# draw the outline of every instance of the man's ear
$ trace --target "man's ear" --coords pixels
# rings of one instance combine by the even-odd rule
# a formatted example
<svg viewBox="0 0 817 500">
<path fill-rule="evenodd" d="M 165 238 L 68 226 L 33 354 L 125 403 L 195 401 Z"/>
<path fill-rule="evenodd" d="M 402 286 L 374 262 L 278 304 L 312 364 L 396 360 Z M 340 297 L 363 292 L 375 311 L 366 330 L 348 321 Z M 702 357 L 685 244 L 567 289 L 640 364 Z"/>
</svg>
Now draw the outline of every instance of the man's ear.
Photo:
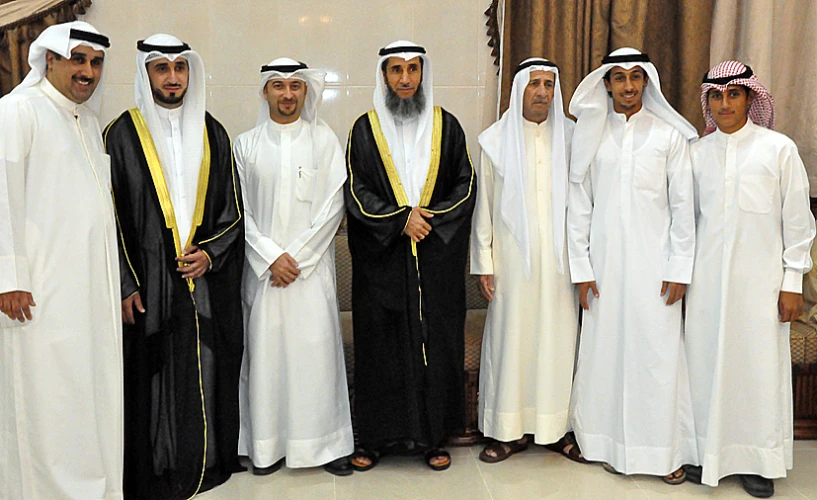
<svg viewBox="0 0 817 500">
<path fill-rule="evenodd" d="M 53 63 L 55 59 L 54 54 L 49 50 L 47 50 L 45 55 L 46 57 L 46 61 L 47 65 L 46 70 L 49 71 L 51 70 Z"/>
<path fill-rule="evenodd" d="M 612 87 L 610 82 L 607 78 L 603 79 L 603 82 L 608 93 L 612 91 Z"/>
</svg>

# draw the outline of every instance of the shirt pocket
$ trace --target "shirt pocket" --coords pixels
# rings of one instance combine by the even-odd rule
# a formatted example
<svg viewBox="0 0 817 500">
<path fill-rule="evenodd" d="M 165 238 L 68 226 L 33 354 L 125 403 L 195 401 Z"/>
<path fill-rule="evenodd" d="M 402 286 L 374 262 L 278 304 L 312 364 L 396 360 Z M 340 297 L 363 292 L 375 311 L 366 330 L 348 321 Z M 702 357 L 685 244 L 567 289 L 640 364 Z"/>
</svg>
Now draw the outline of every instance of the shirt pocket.
<svg viewBox="0 0 817 500">
<path fill-rule="evenodd" d="M 654 191 L 660 191 L 664 186 L 666 175 L 665 170 L 666 158 L 658 156 L 636 156 L 633 169 L 633 184 L 636 188 Z"/>
<path fill-rule="evenodd" d="M 764 214 L 770 212 L 774 199 L 774 192 L 777 186 L 777 180 L 775 177 L 763 175 L 742 175 L 740 179 L 739 190 L 739 205 L 742 210 L 748 212 Z"/>
<path fill-rule="evenodd" d="M 296 182 L 296 198 L 300 201 L 307 202 L 311 202 L 314 197 L 315 186 L 317 177 L 317 169 L 313 169 L 300 167 L 298 169 L 298 176 Z"/>
</svg>

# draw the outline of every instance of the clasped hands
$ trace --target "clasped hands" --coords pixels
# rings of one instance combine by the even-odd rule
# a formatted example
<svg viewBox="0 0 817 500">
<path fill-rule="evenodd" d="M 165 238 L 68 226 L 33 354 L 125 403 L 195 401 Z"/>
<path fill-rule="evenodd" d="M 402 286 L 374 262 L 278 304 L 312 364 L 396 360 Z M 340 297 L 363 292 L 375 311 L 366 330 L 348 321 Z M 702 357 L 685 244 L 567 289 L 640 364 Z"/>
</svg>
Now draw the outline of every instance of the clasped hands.
<svg viewBox="0 0 817 500">
<path fill-rule="evenodd" d="M 432 230 L 432 226 L 424 219 L 431 219 L 435 215 L 419 207 L 413 207 L 405 227 L 402 233 L 408 236 L 416 243 L 422 241 Z"/>
<path fill-rule="evenodd" d="M 300 274 L 299 263 L 286 252 L 279 257 L 268 267 L 271 274 L 270 283 L 272 287 L 285 288 L 296 280 Z"/>
</svg>

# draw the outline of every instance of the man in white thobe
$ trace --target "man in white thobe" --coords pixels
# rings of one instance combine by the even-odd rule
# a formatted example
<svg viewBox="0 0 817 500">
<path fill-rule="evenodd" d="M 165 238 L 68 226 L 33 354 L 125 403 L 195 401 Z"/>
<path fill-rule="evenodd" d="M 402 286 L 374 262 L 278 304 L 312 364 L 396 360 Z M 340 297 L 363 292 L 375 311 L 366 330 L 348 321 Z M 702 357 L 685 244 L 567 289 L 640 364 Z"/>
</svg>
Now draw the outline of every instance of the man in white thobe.
<svg viewBox="0 0 817 500">
<path fill-rule="evenodd" d="M 111 195 L 110 162 L 103 148 L 97 114 L 100 103 L 96 90 L 101 80 L 108 39 L 86 22 L 72 22 L 49 27 L 30 45 L 29 60 L 31 70 L 23 82 L 0 101 L 0 310 L 5 314 L 0 317 L 0 499 L 122 499 L 123 456 L 122 342 L 116 227 Z"/>
<path fill-rule="evenodd" d="M 681 299 L 691 278 L 694 252 L 694 212 L 691 168 L 687 142 L 697 136 L 695 129 L 668 104 L 661 92 L 658 74 L 646 55 L 628 47 L 612 52 L 578 87 L 570 103 L 570 113 L 578 117 L 572 148 L 567 227 L 571 277 L 578 285 L 579 300 L 584 310 L 580 345 L 571 403 L 571 422 L 583 454 L 588 460 L 604 462 L 608 472 L 660 475 L 672 485 L 684 481 L 682 465 L 696 456 L 686 359 L 683 347 Z"/>
<path fill-rule="evenodd" d="M 700 467 L 686 467 L 691 480 L 716 487 L 722 477 L 739 473 L 745 490 L 755 497 L 767 497 L 774 494 L 773 478 L 782 478 L 792 466 L 793 417 L 789 323 L 802 314 L 802 276 L 811 268 L 810 250 L 815 233 L 815 223 L 809 207 L 809 186 L 806 172 L 793 140 L 774 131 L 774 100 L 749 67 L 736 61 L 727 61 L 714 66 L 703 79 L 701 104 L 710 133 L 691 147 L 696 199 L 697 241 L 695 268 L 687 302 L 686 338 Z"/>
<path fill-rule="evenodd" d="M 247 338 L 241 381 L 241 417 L 240 452 L 251 457 L 257 476 L 277 471 L 285 459 L 291 469 L 323 465 L 330 474 L 348 475 L 354 471 L 346 458 L 354 448 L 335 275 L 334 236 L 343 215 L 343 186 L 346 176 L 344 153 L 337 138 L 328 125 L 317 117 L 326 74 L 289 58 L 279 58 L 262 67 L 262 101 L 257 127 L 237 137 L 234 150 L 245 202 L 246 253 L 242 294 Z"/>
<path fill-rule="evenodd" d="M 478 197 L 473 219 L 471 249 L 471 274 L 479 275 L 481 291 L 489 302 L 481 357 L 479 423 L 483 435 L 497 440 L 485 447 L 478 458 L 493 464 L 527 448 L 529 434 L 539 444 L 556 444 L 555 449 L 570 459 L 583 462 L 569 431 L 568 413 L 574 365 L 578 313 L 575 290 L 567 271 L 565 238 L 568 156 L 574 123 L 564 116 L 557 66 L 546 59 L 530 58 L 517 67 L 513 83 L 509 108 L 500 120 L 481 134 L 479 140 L 483 150 L 478 182 Z"/>
</svg>

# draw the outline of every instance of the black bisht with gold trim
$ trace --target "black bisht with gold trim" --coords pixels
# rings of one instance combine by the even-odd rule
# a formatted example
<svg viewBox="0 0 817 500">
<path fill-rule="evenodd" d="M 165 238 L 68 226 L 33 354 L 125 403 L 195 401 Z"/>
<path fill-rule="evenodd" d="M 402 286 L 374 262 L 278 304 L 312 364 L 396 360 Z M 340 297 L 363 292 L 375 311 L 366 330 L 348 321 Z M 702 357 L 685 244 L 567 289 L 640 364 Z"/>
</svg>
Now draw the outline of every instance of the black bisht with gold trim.
<svg viewBox="0 0 817 500">
<path fill-rule="evenodd" d="M 105 145 L 111 161 L 113 191 L 120 236 L 120 270 L 123 300 L 138 291 L 146 313 L 135 313 L 136 325 L 124 325 L 125 467 L 124 486 L 126 499 L 183 499 L 227 481 L 231 473 L 243 470 L 236 459 L 239 425 L 238 384 L 243 348 L 243 324 L 240 297 L 240 285 L 244 251 L 244 233 L 239 182 L 233 163 L 230 138 L 223 126 L 206 113 L 204 151 L 199 179 L 190 241 L 181 243 L 166 182 L 150 133 L 139 110 L 134 108 L 114 120 L 105 130 Z M 197 280 L 182 279 L 176 258 L 189 243 L 199 246 L 213 263 L 210 270 Z"/>
<path fill-rule="evenodd" d="M 437 447 L 447 437 L 464 426 L 463 367 L 464 363 L 465 273 L 472 215 L 476 197 L 476 176 L 468 153 L 464 132 L 454 116 L 436 106 L 435 111 L 430 168 L 420 202 L 421 207 L 435 215 L 429 221 L 433 231 L 416 245 L 403 233 L 411 210 L 374 110 L 358 118 L 351 131 L 347 148 L 348 179 L 345 185 L 345 202 L 348 213 L 348 238 L 353 268 L 352 300 L 355 358 L 355 422 L 359 443 L 370 448 L 379 448 L 393 442 L 410 441 L 421 446 Z"/>
</svg>

